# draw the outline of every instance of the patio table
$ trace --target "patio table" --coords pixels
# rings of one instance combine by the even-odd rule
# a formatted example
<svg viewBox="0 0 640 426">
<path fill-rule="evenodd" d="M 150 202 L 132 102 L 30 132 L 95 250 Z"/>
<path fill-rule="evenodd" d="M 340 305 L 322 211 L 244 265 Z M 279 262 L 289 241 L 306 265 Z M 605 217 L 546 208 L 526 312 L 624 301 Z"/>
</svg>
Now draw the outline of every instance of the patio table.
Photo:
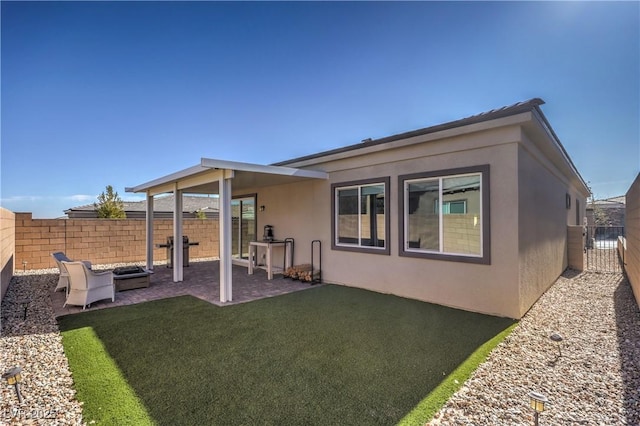
<svg viewBox="0 0 640 426">
<path fill-rule="evenodd" d="M 254 273 L 254 269 L 257 268 L 262 269 L 267 271 L 267 279 L 272 281 L 274 272 L 277 273 L 282 273 L 287 266 L 284 264 L 282 268 L 273 265 L 272 247 L 277 246 L 284 246 L 287 250 L 287 243 L 283 240 L 273 240 L 271 241 L 257 241 L 249 242 L 249 251 L 248 274 L 251 275 Z M 266 265 L 257 265 L 257 247 L 264 247 L 266 250 Z"/>
</svg>

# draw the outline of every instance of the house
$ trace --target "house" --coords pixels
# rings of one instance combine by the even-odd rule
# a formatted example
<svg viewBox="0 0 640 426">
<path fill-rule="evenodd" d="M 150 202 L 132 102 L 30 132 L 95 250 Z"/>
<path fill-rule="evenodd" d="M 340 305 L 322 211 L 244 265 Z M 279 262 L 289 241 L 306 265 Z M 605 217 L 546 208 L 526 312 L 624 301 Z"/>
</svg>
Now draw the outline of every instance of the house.
<svg viewBox="0 0 640 426">
<path fill-rule="evenodd" d="M 625 210 L 626 206 L 625 195 L 598 200 L 594 200 L 588 203 L 586 210 L 587 222 L 588 226 L 600 226 L 625 227 Z"/>
<path fill-rule="evenodd" d="M 198 212 L 203 212 L 206 218 L 213 219 L 217 219 L 218 215 L 218 201 L 217 197 L 183 195 L 183 218 L 193 218 L 198 217 Z M 175 201 L 173 194 L 160 197 L 156 197 L 154 205 L 154 218 L 172 218 Z M 70 219 L 86 219 L 97 218 L 97 214 L 95 209 L 94 204 L 89 204 L 70 208 L 64 211 L 65 215 Z M 123 201 L 123 208 L 128 219 L 145 218 L 147 200 L 141 201 Z"/>
<path fill-rule="evenodd" d="M 265 166 L 203 158 L 197 165 L 127 189 L 127 191 L 146 194 L 150 212 L 156 195 L 167 193 L 220 194 L 220 297 L 222 302 L 233 300 L 231 264 L 248 264 L 247 238 L 255 239 L 263 225 L 272 225 L 276 239 L 295 238 L 295 263 L 309 263 L 312 240 L 321 241 L 323 282 L 362 288 L 483 313 L 520 319 L 568 265 L 567 225 L 582 225 L 589 190 L 540 108 L 544 101 L 533 99 L 467 118 Z M 175 197 L 174 239 L 181 238 L 180 197 Z M 174 251 L 174 281 L 182 281 L 181 250 Z M 243 218 L 244 233 L 233 228 L 241 211 L 253 212 L 253 218 Z M 153 267 L 153 246 L 147 238 L 147 266 Z"/>
</svg>

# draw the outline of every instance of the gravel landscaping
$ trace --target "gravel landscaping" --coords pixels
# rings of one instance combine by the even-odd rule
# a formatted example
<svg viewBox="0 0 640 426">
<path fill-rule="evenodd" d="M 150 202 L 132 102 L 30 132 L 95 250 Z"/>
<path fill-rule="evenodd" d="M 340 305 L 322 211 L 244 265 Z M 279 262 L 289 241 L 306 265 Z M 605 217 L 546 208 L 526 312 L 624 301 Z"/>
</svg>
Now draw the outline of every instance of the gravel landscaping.
<svg viewBox="0 0 640 426">
<path fill-rule="evenodd" d="M 28 276 L 15 276 L 12 280 L 1 306 L 0 361 L 0 371 L 4 372 L 14 366 L 20 366 L 23 370 L 23 382 L 21 386 L 23 399 L 23 403 L 19 404 L 13 388 L 3 383 L 0 404 L 0 424 L 82 425 L 82 406 L 75 398 L 72 379 L 51 304 L 50 292 L 54 289 L 58 279 L 57 269 L 54 270 L 30 271 Z M 27 306 L 26 319 L 22 300 L 31 299 Z"/>
<path fill-rule="evenodd" d="M 640 425 L 640 314 L 629 284 L 621 274 L 578 273 L 568 270 L 527 314 L 509 337 L 503 341 L 428 425 L 533 425 L 533 414 L 528 406 L 530 390 L 540 392 L 549 399 L 546 410 L 540 416 L 540 425 Z M 0 368 L 2 372 L 15 365 L 23 368 L 23 404 L 18 403 L 13 388 L 3 384 L 0 405 L 0 424 L 83 425 L 81 404 L 75 400 L 72 380 L 51 305 L 50 293 L 57 283 L 57 270 L 41 270 L 15 276 L 1 305 Z M 560 346 L 548 337 L 556 332 L 564 338 Z M 30 298 L 25 319 L 22 300 Z"/>
<path fill-rule="evenodd" d="M 536 391 L 548 397 L 547 409 L 539 415 L 540 425 L 640 425 L 640 313 L 629 284 L 622 274 L 567 271 L 540 299 L 520 322 L 511 335 L 495 348 L 488 358 L 428 425 L 533 425 L 533 414 L 529 406 L 529 392 Z M 563 339 L 560 345 L 549 338 L 553 334 L 559 334 Z"/>
</svg>

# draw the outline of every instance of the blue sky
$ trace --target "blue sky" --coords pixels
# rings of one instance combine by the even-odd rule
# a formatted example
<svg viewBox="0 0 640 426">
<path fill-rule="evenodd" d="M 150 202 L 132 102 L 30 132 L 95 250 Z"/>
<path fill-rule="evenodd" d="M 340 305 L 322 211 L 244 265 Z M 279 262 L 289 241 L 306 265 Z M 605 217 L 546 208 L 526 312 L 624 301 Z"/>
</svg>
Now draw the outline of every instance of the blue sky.
<svg viewBox="0 0 640 426">
<path fill-rule="evenodd" d="M 544 112 L 577 167 L 598 198 L 625 194 L 640 168 L 640 2 L 611 3 L 555 2 L 521 3 L 411 2 L 407 3 L 359 2 L 342 3 L 94 2 L 1 2 L 1 204 L 12 211 L 31 211 L 36 218 L 60 217 L 66 208 L 92 203 L 109 184 L 125 199 L 137 199 L 123 189 L 198 164 L 202 157 L 267 164 L 453 120 L 535 97 L 545 99 Z"/>
</svg>

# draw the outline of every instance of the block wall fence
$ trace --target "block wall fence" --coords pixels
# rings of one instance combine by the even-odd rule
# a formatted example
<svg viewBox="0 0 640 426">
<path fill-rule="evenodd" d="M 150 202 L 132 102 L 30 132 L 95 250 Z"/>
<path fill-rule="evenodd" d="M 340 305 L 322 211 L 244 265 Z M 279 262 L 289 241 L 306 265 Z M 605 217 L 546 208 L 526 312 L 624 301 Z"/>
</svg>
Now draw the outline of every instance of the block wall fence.
<svg viewBox="0 0 640 426">
<path fill-rule="evenodd" d="M 146 219 L 32 219 L 32 213 L 15 213 L 15 268 L 28 270 L 57 267 L 50 254 L 56 251 L 63 251 L 70 258 L 76 260 L 88 260 L 95 264 L 103 264 L 144 262 L 146 258 Z M 183 235 L 188 236 L 191 243 L 198 241 L 199 245 L 190 247 L 189 255 L 191 259 L 219 257 L 219 232 L 217 219 L 183 219 Z M 167 237 L 173 234 L 173 219 L 154 219 L 153 245 L 166 243 Z M 166 248 L 154 248 L 154 261 L 165 261 L 166 257 Z"/>
<path fill-rule="evenodd" d="M 637 302 L 640 307 L 640 175 L 639 173 L 626 195 L 625 234 L 626 232 L 626 249 L 624 255 L 624 268 L 633 290 Z"/>
<path fill-rule="evenodd" d="M 3 299 L 15 270 L 15 214 L 12 212 L 3 208 L 0 208 L 0 288 L 0 300 Z"/>
</svg>

